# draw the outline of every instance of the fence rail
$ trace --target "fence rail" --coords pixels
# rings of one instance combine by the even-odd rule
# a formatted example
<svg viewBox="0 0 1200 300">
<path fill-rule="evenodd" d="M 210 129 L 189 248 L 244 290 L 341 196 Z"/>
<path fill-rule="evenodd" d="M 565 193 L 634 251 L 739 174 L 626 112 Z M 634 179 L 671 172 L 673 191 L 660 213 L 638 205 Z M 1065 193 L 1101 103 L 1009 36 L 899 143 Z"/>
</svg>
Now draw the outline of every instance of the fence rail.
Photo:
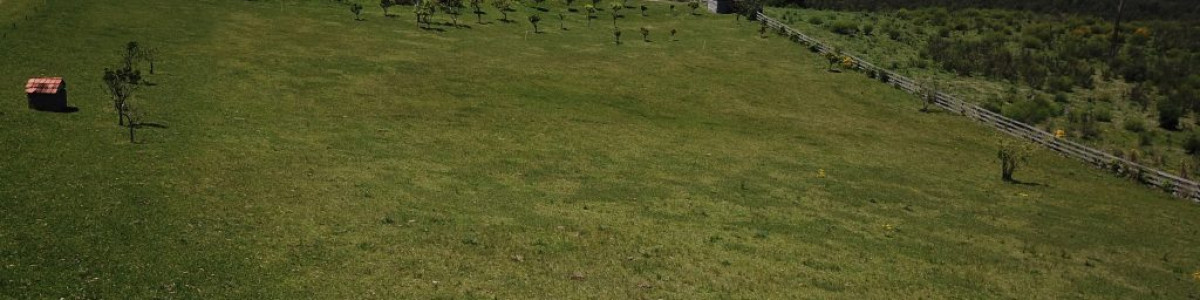
<svg viewBox="0 0 1200 300">
<path fill-rule="evenodd" d="M 1124 175 L 1169 193 L 1177 197 L 1200 203 L 1200 184 L 1190 180 L 1128 160 L 1124 158 L 1061 138 L 1036 127 L 1017 121 L 945 93 L 932 92 L 933 104 L 948 111 L 957 113 L 1009 135 L 1036 143 L 1066 156 L 1075 158 L 1096 166 Z M 855 68 L 865 71 L 874 71 L 883 81 L 909 93 L 920 95 L 926 93 L 917 81 L 885 69 L 877 67 L 860 57 L 843 52 L 839 54 L 849 58 L 855 62 Z M 808 45 L 821 54 L 834 53 L 834 48 L 787 26 L 759 11 L 757 18 L 766 26 L 790 37 L 793 41 Z"/>
</svg>

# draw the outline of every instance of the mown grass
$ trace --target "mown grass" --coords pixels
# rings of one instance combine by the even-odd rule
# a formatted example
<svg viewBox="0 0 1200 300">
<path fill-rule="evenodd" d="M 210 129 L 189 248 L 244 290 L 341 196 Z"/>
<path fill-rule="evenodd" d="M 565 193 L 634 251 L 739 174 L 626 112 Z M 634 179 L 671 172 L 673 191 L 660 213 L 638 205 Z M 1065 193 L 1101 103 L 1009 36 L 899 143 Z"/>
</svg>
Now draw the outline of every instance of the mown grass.
<svg viewBox="0 0 1200 300">
<path fill-rule="evenodd" d="M 461 19 L 472 28 L 419 29 L 403 7 L 387 19 L 373 5 L 360 23 L 343 7 L 323 2 L 147 1 L 48 2 L 50 8 L 28 22 L 0 61 L 0 81 L 15 87 L 32 75 L 63 75 L 71 85 L 72 115 L 26 111 L 20 88 L 0 90 L 0 167 L 0 295 L 17 298 L 828 298 L 1153 298 L 1200 296 L 1200 284 L 1189 275 L 1199 268 L 1197 207 L 1042 151 L 1017 176 L 1031 185 L 1001 184 L 990 131 L 951 114 L 918 114 L 918 100 L 855 73 L 827 73 L 821 59 L 780 38 L 758 39 L 754 23 L 735 23 L 731 16 L 667 15 L 665 3 L 650 2 L 650 18 L 626 10 L 624 44 L 615 46 L 603 12 L 590 30 L 576 14 L 565 32 L 544 21 L 544 34 L 532 34 L 527 22 L 474 24 L 469 14 Z M 159 72 L 135 99 L 152 121 L 168 127 L 139 130 L 141 144 L 128 144 L 97 78 L 129 39 L 160 50 Z M 652 43 L 643 43 L 635 30 L 653 26 Z M 676 42 L 665 40 L 670 27 L 681 31 Z M 509 16 L 524 21 L 526 8 Z"/>
</svg>

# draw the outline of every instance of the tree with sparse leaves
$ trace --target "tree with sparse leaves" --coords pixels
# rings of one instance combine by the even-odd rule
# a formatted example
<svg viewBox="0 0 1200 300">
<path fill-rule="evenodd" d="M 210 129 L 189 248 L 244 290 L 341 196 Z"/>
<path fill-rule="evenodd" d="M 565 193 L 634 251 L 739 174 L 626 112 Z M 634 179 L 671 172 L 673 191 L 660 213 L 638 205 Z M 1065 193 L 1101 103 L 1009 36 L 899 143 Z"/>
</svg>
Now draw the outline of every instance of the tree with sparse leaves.
<svg viewBox="0 0 1200 300">
<path fill-rule="evenodd" d="M 614 34 L 615 44 L 621 44 L 620 38 L 621 34 L 622 34 L 620 29 L 616 27 L 614 27 L 613 36 Z"/>
<path fill-rule="evenodd" d="M 587 17 L 587 26 L 590 27 L 591 21 L 595 18 L 594 14 L 596 13 L 596 9 L 594 5 L 590 4 L 586 4 L 588 5 L 585 5 L 585 10 L 587 14 L 586 19 Z"/>
<path fill-rule="evenodd" d="M 492 0 L 491 4 L 502 13 L 502 21 L 509 22 L 507 18 L 507 14 L 511 9 L 512 4 L 511 0 Z"/>
<path fill-rule="evenodd" d="M 650 33 L 649 29 L 645 27 L 641 27 L 640 30 L 640 32 L 643 37 L 644 42 L 650 42 L 650 40 L 648 38 L 648 37 Z"/>
<path fill-rule="evenodd" d="M 383 11 L 385 17 L 386 17 L 390 16 L 389 11 L 390 7 L 391 7 L 397 4 L 392 0 L 380 0 L 380 4 L 379 4 Z"/>
<path fill-rule="evenodd" d="M 534 33 L 539 33 L 538 25 L 541 20 L 541 19 L 540 15 L 536 14 L 532 14 L 534 15 L 530 15 L 528 19 L 531 24 L 532 24 L 534 31 Z"/>
<path fill-rule="evenodd" d="M 464 6 L 463 4 L 463 0 L 439 0 L 439 5 L 446 14 L 450 15 L 452 19 L 453 26 L 457 28 L 457 17 L 461 14 L 461 10 Z"/>
<path fill-rule="evenodd" d="M 482 14 L 483 16 L 484 12 L 482 9 L 482 7 L 484 0 L 470 0 L 470 4 L 473 9 L 473 13 L 477 15 L 477 23 L 482 23 Z"/>
<path fill-rule="evenodd" d="M 673 41 L 675 41 L 675 36 L 677 32 L 677 30 L 673 28 L 670 32 L 670 39 Z"/>
<path fill-rule="evenodd" d="M 617 19 L 621 16 L 619 12 L 623 7 L 624 6 L 620 3 L 614 2 L 610 5 L 611 11 L 612 9 L 611 14 L 613 22 L 614 27 L 617 27 Z"/>
<path fill-rule="evenodd" d="M 646 5 L 641 5 L 640 8 L 641 14 L 643 17 L 647 16 L 647 12 L 648 8 Z"/>
<path fill-rule="evenodd" d="M 353 3 L 355 4 L 350 5 L 350 10 L 355 16 L 355 20 L 361 20 L 360 16 L 363 9 L 362 5 L 357 3 Z"/>
</svg>

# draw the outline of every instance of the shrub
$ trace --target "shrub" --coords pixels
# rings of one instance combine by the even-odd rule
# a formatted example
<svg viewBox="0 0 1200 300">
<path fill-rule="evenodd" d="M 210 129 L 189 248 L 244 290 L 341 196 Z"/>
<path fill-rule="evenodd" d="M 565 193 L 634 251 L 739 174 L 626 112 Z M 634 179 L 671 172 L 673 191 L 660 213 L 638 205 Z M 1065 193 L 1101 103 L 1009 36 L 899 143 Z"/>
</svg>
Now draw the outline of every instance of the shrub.
<svg viewBox="0 0 1200 300">
<path fill-rule="evenodd" d="M 1104 108 L 1096 108 L 1092 111 L 1096 121 L 1101 122 L 1112 122 L 1112 113 L 1110 109 Z"/>
<path fill-rule="evenodd" d="M 1185 140 L 1182 146 L 1186 153 L 1190 155 L 1195 155 L 1200 154 L 1200 137 L 1195 133 L 1191 133 Z"/>
<path fill-rule="evenodd" d="M 875 29 L 873 25 L 869 24 L 867 24 L 863 26 L 862 29 L 864 35 L 873 35 L 874 29 Z"/>
<path fill-rule="evenodd" d="M 1056 93 L 1054 97 L 1054 101 L 1058 103 L 1066 103 L 1070 102 L 1068 96 L 1064 93 L 1059 92 L 1061 93 Z"/>
<path fill-rule="evenodd" d="M 1174 131 L 1179 129 L 1179 118 L 1183 116 L 1185 112 L 1182 104 L 1177 103 L 1174 101 L 1163 101 L 1158 103 L 1158 113 L 1159 111 L 1158 121 L 1161 128 Z"/>
<path fill-rule="evenodd" d="M 835 33 L 846 35 L 853 35 L 858 32 L 858 28 L 856 24 L 851 21 L 847 20 L 838 21 L 831 24 L 830 29 Z"/>
<path fill-rule="evenodd" d="M 1133 117 L 1125 120 L 1122 126 L 1125 130 L 1132 132 L 1138 133 L 1146 131 L 1145 123 L 1143 119 L 1139 117 Z"/>
<path fill-rule="evenodd" d="M 888 28 L 889 29 L 885 29 L 885 33 L 887 34 L 889 38 L 896 41 L 900 41 L 903 34 L 899 31 L 894 29 Z"/>
<path fill-rule="evenodd" d="M 824 23 L 824 20 L 821 18 L 817 16 L 812 16 L 814 17 L 809 18 L 808 22 L 811 24 L 816 25 L 820 25 Z"/>
<path fill-rule="evenodd" d="M 1055 104 L 1043 97 L 1036 97 L 1031 100 L 1017 102 L 1006 106 L 1002 108 L 1002 114 L 1008 117 L 1025 123 L 1032 124 L 1040 123 L 1054 116 L 1058 115 L 1059 109 Z"/>
</svg>

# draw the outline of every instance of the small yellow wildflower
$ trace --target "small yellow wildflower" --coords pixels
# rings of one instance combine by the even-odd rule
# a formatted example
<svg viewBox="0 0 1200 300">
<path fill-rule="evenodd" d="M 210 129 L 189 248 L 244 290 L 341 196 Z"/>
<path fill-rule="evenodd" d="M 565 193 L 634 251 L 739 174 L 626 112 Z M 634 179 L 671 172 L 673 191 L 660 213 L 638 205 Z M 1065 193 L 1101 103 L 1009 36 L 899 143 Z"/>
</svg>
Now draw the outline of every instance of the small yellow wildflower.
<svg viewBox="0 0 1200 300">
<path fill-rule="evenodd" d="M 818 172 L 817 177 L 820 178 L 824 178 L 826 177 L 826 173 L 824 169 L 819 169 Z"/>
<path fill-rule="evenodd" d="M 1198 281 L 1200 281 L 1200 270 L 1199 270 L 1192 274 L 1194 279 Z"/>
<path fill-rule="evenodd" d="M 884 227 L 885 230 L 888 231 L 892 231 L 894 230 L 894 226 L 890 224 L 885 224 Z"/>
</svg>

